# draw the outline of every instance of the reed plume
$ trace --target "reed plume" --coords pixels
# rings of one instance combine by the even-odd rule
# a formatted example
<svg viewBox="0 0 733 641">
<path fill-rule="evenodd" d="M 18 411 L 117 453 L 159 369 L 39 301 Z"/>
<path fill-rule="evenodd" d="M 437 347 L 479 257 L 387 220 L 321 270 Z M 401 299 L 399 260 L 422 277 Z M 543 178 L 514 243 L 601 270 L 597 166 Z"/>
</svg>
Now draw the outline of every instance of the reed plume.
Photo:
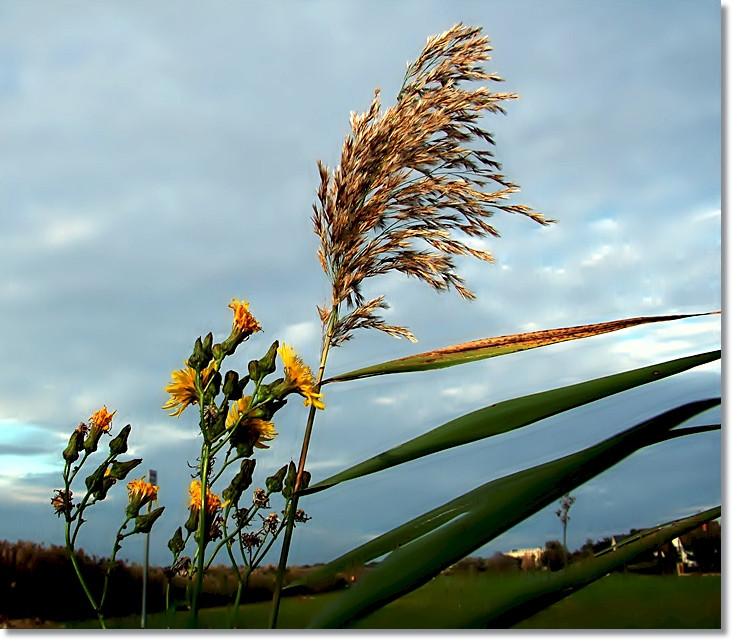
<svg viewBox="0 0 733 641">
<path fill-rule="evenodd" d="M 510 93 L 493 93 L 485 86 L 467 87 L 468 83 L 484 81 L 501 82 L 499 75 L 485 73 L 482 64 L 490 59 L 491 45 L 479 28 L 457 24 L 442 34 L 430 37 L 419 58 L 408 66 L 396 104 L 382 113 L 378 89 L 368 111 L 360 115 L 351 113 L 351 133 L 345 138 L 339 165 L 332 171 L 319 161 L 320 182 L 312 222 L 320 240 L 319 259 L 332 284 L 331 307 L 318 308 L 323 324 L 331 323 L 330 346 L 335 346 L 350 338 L 354 329 L 375 328 L 394 336 L 417 340 L 406 328 L 387 324 L 377 313 L 388 306 L 382 295 L 367 301 L 360 290 L 364 279 L 394 271 L 415 277 L 441 292 L 454 288 L 464 299 L 476 298 L 456 272 L 455 256 L 469 255 L 493 263 L 490 252 L 472 247 L 462 237 L 481 238 L 500 235 L 488 221 L 496 210 L 523 215 L 543 225 L 553 222 L 527 206 L 505 202 L 520 187 L 505 178 L 490 148 L 495 144 L 491 134 L 482 128 L 481 117 L 486 113 L 506 113 L 501 103 L 518 97 Z"/>
</svg>

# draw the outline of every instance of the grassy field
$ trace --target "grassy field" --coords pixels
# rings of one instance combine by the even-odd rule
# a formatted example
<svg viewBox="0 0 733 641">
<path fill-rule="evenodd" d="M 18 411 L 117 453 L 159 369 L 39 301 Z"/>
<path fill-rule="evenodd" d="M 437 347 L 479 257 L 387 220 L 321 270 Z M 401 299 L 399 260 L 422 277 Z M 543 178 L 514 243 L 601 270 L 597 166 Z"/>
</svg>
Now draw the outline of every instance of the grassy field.
<svg viewBox="0 0 733 641">
<path fill-rule="evenodd" d="M 515 628 L 534 629 L 714 629 L 721 627 L 721 576 L 647 576 L 617 573 L 606 577 L 519 624 Z M 480 606 L 510 582 L 525 582 L 542 580 L 542 576 L 502 575 L 479 573 L 473 576 L 458 574 L 439 577 L 412 593 L 388 605 L 360 622 L 356 628 L 385 629 L 440 629 L 459 612 L 469 614 L 480 611 Z M 313 614 L 340 596 L 339 592 L 309 597 L 294 597 L 286 599 L 281 608 L 279 628 L 304 629 Z M 259 629 L 266 628 L 270 606 L 269 602 L 241 605 L 237 627 Z M 230 612 L 227 608 L 213 608 L 200 612 L 200 628 L 229 628 Z M 140 628 L 139 616 L 108 620 L 109 628 Z M 148 615 L 147 628 L 166 628 L 167 624 L 163 613 Z M 173 628 L 187 628 L 187 613 L 180 612 L 169 625 Z M 67 627 L 97 627 L 94 621 L 73 624 Z"/>
</svg>

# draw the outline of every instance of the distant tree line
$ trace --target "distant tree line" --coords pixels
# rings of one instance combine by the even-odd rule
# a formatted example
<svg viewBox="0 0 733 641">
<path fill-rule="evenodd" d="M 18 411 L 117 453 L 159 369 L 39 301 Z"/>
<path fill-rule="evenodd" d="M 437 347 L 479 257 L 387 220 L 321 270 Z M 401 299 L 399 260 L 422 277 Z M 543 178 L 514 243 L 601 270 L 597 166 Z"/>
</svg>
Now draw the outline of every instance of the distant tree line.
<svg viewBox="0 0 733 641">
<path fill-rule="evenodd" d="M 82 591 L 64 547 L 52 545 L 47 547 L 28 541 L 0 541 L 0 619 L 35 618 L 57 621 L 82 620 L 95 617 Z M 123 616 L 141 612 L 143 566 L 118 561 L 115 565 L 114 580 L 110 582 L 107 616 Z M 681 537 L 684 548 L 696 564 L 696 572 L 721 572 L 721 530 L 719 522 L 713 521 Z M 230 604 L 237 589 L 237 582 L 231 566 L 215 566 L 205 575 L 202 608 Z M 511 572 L 529 569 L 522 560 L 498 552 L 489 558 L 465 557 L 445 572 Z M 677 552 L 670 543 L 638 557 L 624 569 L 632 571 L 659 573 L 674 572 L 678 559 Z M 271 565 L 256 570 L 251 576 L 249 588 L 243 596 L 243 603 L 271 599 L 276 568 Z M 149 567 L 147 612 L 164 610 L 166 578 L 162 568 Z M 79 557 L 82 570 L 93 589 L 100 590 L 103 580 L 103 569 L 107 559 L 90 556 L 80 550 Z M 548 541 L 539 560 L 540 568 L 555 571 L 563 568 L 563 547 L 561 541 Z M 587 540 L 582 547 L 567 555 L 569 564 L 578 562 L 610 547 L 614 541 L 609 537 L 597 541 Z M 184 578 L 175 575 L 172 579 L 172 603 L 179 607 L 186 607 L 186 592 L 190 583 Z M 329 588 L 343 588 L 358 577 L 349 572 Z M 288 568 L 288 575 L 290 579 L 308 571 L 310 566 Z M 626 535 L 617 537 L 617 541 L 640 531 L 633 529 Z M 359 572 L 369 571 L 369 564 Z"/>
<path fill-rule="evenodd" d="M 27 541 L 10 542 L 2 540 L 0 544 L 0 619 L 37 618 L 54 621 L 84 620 L 96 617 L 84 594 L 63 546 L 45 546 Z M 143 567 L 118 561 L 110 585 L 105 614 L 109 616 L 125 616 L 141 612 Z M 231 566 L 213 566 L 204 576 L 204 588 L 201 598 L 202 608 L 230 604 L 237 589 L 237 581 Z M 241 601 L 248 602 L 271 599 L 276 569 L 273 565 L 256 570 L 250 578 L 250 586 Z M 165 605 L 166 578 L 162 568 L 150 566 L 148 575 L 147 612 L 163 611 Z M 81 550 L 79 554 L 79 562 L 92 590 L 100 591 L 103 581 L 103 569 L 107 559 L 88 555 Z M 179 607 L 186 607 L 186 592 L 189 586 L 189 580 L 175 575 L 172 579 L 172 603 Z M 298 572 L 294 568 L 290 574 Z"/>
</svg>

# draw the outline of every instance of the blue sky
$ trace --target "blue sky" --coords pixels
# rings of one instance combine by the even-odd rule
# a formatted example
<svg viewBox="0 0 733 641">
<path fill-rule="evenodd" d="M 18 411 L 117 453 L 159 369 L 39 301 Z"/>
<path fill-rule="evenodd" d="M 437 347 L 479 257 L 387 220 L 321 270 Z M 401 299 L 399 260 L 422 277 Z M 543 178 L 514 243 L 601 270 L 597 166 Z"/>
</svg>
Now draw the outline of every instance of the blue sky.
<svg viewBox="0 0 733 641">
<path fill-rule="evenodd" d="M 506 175 L 523 187 L 518 201 L 560 221 L 547 229 L 504 214 L 494 218 L 502 236 L 488 244 L 497 264 L 460 261 L 460 270 L 479 299 L 471 303 L 396 276 L 369 283 L 367 294 L 385 294 L 392 305 L 386 319 L 410 327 L 418 346 L 366 331 L 330 356 L 328 374 L 476 338 L 644 315 L 705 312 L 721 309 L 721 55 L 719 3 L 704 1 L 603 2 L 516 0 L 483 2 L 79 3 L 7 2 L 0 5 L 0 305 L 0 517 L 0 538 L 63 543 L 63 525 L 50 508 L 50 497 L 61 482 L 61 452 L 72 429 L 103 404 L 116 411 L 115 426 L 132 423 L 131 453 L 158 471 L 164 515 L 151 537 L 152 562 L 168 563 L 167 539 L 186 514 L 188 469 L 198 452 L 195 412 L 174 420 L 161 410 L 165 386 L 200 334 L 228 334 L 231 298 L 247 299 L 265 331 L 250 340 L 239 364 L 261 355 L 275 338 L 292 344 L 314 366 L 318 357 L 320 325 L 315 308 L 329 297 L 309 219 L 317 185 L 316 159 L 336 165 L 352 111 L 365 111 L 377 86 L 385 106 L 392 104 L 408 61 L 417 58 L 427 37 L 460 21 L 483 27 L 495 48 L 488 69 L 507 79 L 500 89 L 520 93 L 505 115 L 488 119 Z M 719 316 L 636 329 L 436 372 L 328 386 L 314 435 L 308 468 L 317 480 L 488 403 L 721 346 Z M 575 451 L 682 401 L 720 394 L 720 365 L 710 365 L 507 435 L 440 454 L 309 497 L 301 504 L 314 519 L 298 529 L 292 559 L 303 564 L 324 561 L 487 480 Z M 577 490 L 568 533 L 569 546 L 688 514 L 721 503 L 721 435 L 709 433 L 641 452 Z M 278 440 L 258 460 L 259 481 L 299 453 L 305 412 L 297 401 L 278 414 Z M 538 546 L 563 534 L 552 506 L 480 549 L 479 553 Z M 100 556 L 110 553 L 112 526 L 124 507 L 125 492 L 118 488 L 79 537 L 83 548 Z M 140 561 L 142 542 L 123 547 L 125 558 Z"/>
</svg>

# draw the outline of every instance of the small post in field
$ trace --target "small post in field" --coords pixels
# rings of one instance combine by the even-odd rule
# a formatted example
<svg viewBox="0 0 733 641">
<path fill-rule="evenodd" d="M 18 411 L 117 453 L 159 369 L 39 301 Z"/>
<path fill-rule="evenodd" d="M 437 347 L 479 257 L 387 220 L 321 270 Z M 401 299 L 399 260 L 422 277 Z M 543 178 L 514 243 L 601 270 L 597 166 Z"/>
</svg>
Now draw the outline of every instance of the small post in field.
<svg viewBox="0 0 733 641">
<path fill-rule="evenodd" d="M 141 628 L 145 630 L 146 624 L 147 606 L 147 590 L 148 576 L 149 554 L 149 539 L 150 535 L 149 532 L 145 534 L 145 541 L 143 571 L 142 601 L 141 616 Z M 149 483 L 153 485 L 157 485 L 157 470 L 149 469 Z M 151 509 L 151 503 L 148 503 L 148 513 Z"/>
</svg>

